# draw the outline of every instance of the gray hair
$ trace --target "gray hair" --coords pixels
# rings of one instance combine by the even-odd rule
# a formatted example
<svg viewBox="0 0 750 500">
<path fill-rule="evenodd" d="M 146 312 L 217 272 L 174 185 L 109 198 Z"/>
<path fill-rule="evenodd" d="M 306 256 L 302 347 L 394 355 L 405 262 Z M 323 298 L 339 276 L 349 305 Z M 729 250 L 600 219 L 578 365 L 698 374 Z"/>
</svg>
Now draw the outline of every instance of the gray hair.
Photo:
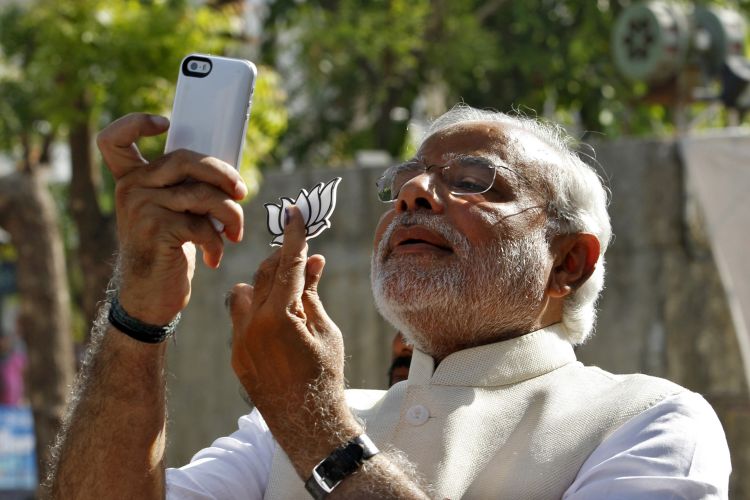
<svg viewBox="0 0 750 500">
<path fill-rule="evenodd" d="M 608 192 L 598 174 L 578 156 L 575 150 L 579 143 L 559 125 L 523 116 L 516 116 L 494 111 L 476 109 L 466 105 L 460 104 L 433 121 L 421 141 L 437 132 L 459 124 L 471 122 L 495 122 L 514 127 L 530 133 L 550 146 L 559 156 L 559 160 L 553 165 L 538 165 L 542 169 L 549 196 L 547 207 L 549 236 L 586 232 L 596 236 L 600 244 L 599 260 L 591 277 L 565 300 L 563 307 L 563 324 L 567 331 L 569 341 L 574 344 L 583 343 L 593 331 L 596 319 L 596 302 L 604 286 L 605 263 L 604 255 L 611 238 L 611 225 L 607 210 Z"/>
</svg>

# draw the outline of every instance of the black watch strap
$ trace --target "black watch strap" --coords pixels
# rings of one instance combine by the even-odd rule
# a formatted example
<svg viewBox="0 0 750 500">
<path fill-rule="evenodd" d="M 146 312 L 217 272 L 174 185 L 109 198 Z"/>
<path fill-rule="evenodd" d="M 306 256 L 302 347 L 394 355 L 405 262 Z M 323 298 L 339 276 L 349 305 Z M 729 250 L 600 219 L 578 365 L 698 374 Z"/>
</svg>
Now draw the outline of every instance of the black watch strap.
<svg viewBox="0 0 750 500">
<path fill-rule="evenodd" d="M 121 332 L 138 341 L 153 344 L 161 343 L 169 337 L 173 335 L 180 320 L 181 315 L 178 313 L 176 317 L 167 325 L 153 325 L 145 323 L 129 315 L 122 306 L 119 301 L 119 295 L 114 295 L 110 302 L 110 307 L 108 315 L 108 319 L 111 325 Z"/>
<path fill-rule="evenodd" d="M 305 482 L 305 487 L 314 499 L 320 500 L 326 497 L 344 479 L 359 469 L 364 461 L 369 459 L 379 452 L 378 448 L 366 434 L 362 434 L 333 451 L 328 457 L 323 460 L 313 469 L 311 477 Z"/>
</svg>

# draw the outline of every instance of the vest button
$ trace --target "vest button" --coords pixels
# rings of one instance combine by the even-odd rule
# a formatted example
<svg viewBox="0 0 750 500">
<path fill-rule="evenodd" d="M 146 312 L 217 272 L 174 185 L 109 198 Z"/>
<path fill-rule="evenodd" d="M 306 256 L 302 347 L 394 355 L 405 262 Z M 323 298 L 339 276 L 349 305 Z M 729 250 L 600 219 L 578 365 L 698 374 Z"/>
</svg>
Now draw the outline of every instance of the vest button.
<svg viewBox="0 0 750 500">
<path fill-rule="evenodd" d="M 406 420 L 410 425 L 418 426 L 424 424 L 428 420 L 429 416 L 429 410 L 422 405 L 416 405 L 409 408 L 406 413 Z"/>
</svg>

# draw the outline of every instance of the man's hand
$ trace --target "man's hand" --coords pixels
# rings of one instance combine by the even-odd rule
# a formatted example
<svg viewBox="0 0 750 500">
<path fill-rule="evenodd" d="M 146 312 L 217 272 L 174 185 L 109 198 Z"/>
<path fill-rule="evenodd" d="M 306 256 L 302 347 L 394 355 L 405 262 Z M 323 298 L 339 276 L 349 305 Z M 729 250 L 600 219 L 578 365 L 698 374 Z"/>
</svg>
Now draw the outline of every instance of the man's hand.
<svg viewBox="0 0 750 500">
<path fill-rule="evenodd" d="M 317 293 L 317 288 L 325 262 L 321 255 L 307 256 L 304 223 L 297 207 L 291 207 L 283 246 L 261 264 L 256 274 L 254 286 L 239 284 L 233 288 L 230 298 L 230 307 L 234 331 L 232 361 L 234 371 L 268 424 L 274 436 L 289 456 L 301 477 L 307 478 L 315 465 L 337 447 L 362 432 L 347 407 L 344 394 L 344 350 L 341 332 L 328 316 Z"/>
<path fill-rule="evenodd" d="M 177 151 L 150 162 L 143 158 L 135 143 L 140 137 L 159 135 L 168 129 L 169 122 L 162 117 L 138 113 L 128 115 L 114 122 L 99 134 L 97 143 L 116 182 L 116 210 L 120 252 L 120 302 L 129 314 L 146 323 L 162 325 L 172 320 L 188 303 L 195 262 L 195 243 L 201 247 L 206 265 L 218 267 L 223 251 L 223 241 L 206 216 L 211 215 L 224 224 L 228 239 L 238 242 L 242 236 L 243 212 L 236 202 L 248 192 L 236 170 L 219 160 L 187 151 Z M 145 344 L 119 333 L 101 315 L 93 329 L 91 346 L 75 389 L 74 405 L 56 445 L 57 464 L 45 498 L 165 498 L 164 457 L 166 410 L 164 363 L 166 344 Z"/>
<path fill-rule="evenodd" d="M 224 224 L 228 240 L 241 241 L 243 229 L 243 212 L 237 202 L 248 193 L 238 172 L 229 165 L 215 158 L 184 150 L 176 151 L 150 162 L 143 158 L 135 144 L 139 137 L 162 134 L 170 126 L 166 118 L 134 112 L 110 124 L 97 136 L 97 144 L 116 181 L 116 200 L 117 228 L 120 246 L 121 269 L 120 302 L 128 313 L 146 323 L 159 325 L 169 323 L 186 305 L 190 296 L 190 285 L 195 265 L 195 244 L 202 249 L 204 262 L 211 267 L 218 267 L 223 253 L 223 241 L 220 234 L 214 229 L 207 215 L 211 215 Z"/>
</svg>

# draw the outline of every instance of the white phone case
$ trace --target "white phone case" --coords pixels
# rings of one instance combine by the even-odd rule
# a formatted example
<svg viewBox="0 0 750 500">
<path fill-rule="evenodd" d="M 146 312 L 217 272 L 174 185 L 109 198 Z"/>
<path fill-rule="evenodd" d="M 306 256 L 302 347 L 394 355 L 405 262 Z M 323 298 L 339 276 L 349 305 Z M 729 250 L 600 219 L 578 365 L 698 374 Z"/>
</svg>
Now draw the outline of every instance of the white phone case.
<svg viewBox="0 0 750 500">
<path fill-rule="evenodd" d="M 191 54 L 183 59 L 180 69 L 165 150 L 166 153 L 183 148 L 218 158 L 239 169 L 257 71 L 253 63 L 245 60 L 198 54 Z"/>
</svg>

